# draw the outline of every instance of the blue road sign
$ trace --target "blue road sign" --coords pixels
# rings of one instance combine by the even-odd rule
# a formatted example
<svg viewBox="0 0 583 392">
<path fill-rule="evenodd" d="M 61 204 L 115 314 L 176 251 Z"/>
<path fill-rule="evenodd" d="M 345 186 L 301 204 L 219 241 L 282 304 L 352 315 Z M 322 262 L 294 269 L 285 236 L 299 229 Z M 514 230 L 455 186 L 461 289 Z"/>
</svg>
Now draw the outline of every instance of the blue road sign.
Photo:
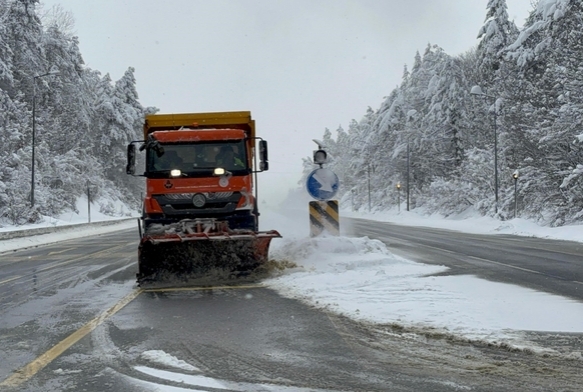
<svg viewBox="0 0 583 392">
<path fill-rule="evenodd" d="M 311 172 L 307 177 L 306 186 L 307 190 L 311 197 L 317 200 L 328 200 L 334 197 L 338 190 L 339 184 L 339 180 L 336 174 L 329 169 L 319 168 Z"/>
</svg>

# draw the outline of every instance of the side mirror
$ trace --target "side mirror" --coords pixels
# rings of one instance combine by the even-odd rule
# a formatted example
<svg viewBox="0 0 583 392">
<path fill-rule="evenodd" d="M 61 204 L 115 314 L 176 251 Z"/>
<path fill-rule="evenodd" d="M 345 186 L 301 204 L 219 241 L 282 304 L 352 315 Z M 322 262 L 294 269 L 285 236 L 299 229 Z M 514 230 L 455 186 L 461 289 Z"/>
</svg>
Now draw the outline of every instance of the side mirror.
<svg viewBox="0 0 583 392">
<path fill-rule="evenodd" d="M 260 160 L 263 161 L 267 161 L 268 159 L 268 152 L 267 141 L 265 140 L 260 140 L 259 143 L 259 148 Z"/>
<path fill-rule="evenodd" d="M 164 154 L 164 148 L 156 141 L 154 145 L 153 146 L 154 151 L 155 151 L 158 158 L 162 157 Z"/>
<path fill-rule="evenodd" d="M 154 150 L 157 156 L 157 157 L 161 157 L 164 153 L 164 148 L 160 145 L 158 141 L 154 139 L 150 136 L 146 142 L 145 142 L 140 146 L 139 151 L 148 150 Z"/>
<path fill-rule="evenodd" d="M 267 171 L 269 167 L 268 160 L 268 152 L 267 141 L 263 140 L 259 140 L 259 152 L 260 164 L 259 166 L 261 171 Z"/>
<path fill-rule="evenodd" d="M 135 173 L 136 152 L 136 148 L 134 144 L 130 143 L 127 147 L 127 159 L 126 174 L 130 175 L 134 175 Z"/>
</svg>

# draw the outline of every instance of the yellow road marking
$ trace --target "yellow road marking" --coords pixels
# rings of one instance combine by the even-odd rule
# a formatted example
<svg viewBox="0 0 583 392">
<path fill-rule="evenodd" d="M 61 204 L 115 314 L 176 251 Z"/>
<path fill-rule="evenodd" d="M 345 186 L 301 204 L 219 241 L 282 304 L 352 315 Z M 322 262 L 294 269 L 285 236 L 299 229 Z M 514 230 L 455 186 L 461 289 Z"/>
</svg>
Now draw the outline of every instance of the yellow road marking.
<svg viewBox="0 0 583 392">
<path fill-rule="evenodd" d="M 51 362 L 61 355 L 65 351 L 91 332 L 108 318 L 112 316 L 124 307 L 142 293 L 142 289 L 136 289 L 129 294 L 109 309 L 83 326 L 43 354 L 22 368 L 18 370 L 10 377 L 0 383 L 0 387 L 17 387 L 31 378 Z"/>
<path fill-rule="evenodd" d="M 185 287 L 165 288 L 143 289 L 143 292 L 164 292 L 187 291 L 192 291 L 215 290 L 240 289 L 264 288 L 266 286 L 259 284 L 254 285 L 250 285 L 228 286 L 211 286 L 205 287 L 201 286 L 193 287 Z"/>
<path fill-rule="evenodd" d="M 0 280 L 0 285 L 6 283 L 7 283 L 14 280 L 21 278 L 23 276 L 16 276 L 12 278 L 11 278 L 1 281 Z"/>
</svg>

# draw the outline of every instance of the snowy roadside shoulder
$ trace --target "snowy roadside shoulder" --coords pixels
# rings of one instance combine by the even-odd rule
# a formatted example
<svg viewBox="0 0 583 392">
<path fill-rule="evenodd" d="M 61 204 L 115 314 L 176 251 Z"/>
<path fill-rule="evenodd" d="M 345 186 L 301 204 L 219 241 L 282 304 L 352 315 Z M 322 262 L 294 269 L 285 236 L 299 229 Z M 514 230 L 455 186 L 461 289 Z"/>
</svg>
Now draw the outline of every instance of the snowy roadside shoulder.
<svg viewBox="0 0 583 392">
<path fill-rule="evenodd" d="M 527 348 L 533 351 L 544 351 L 525 339 L 524 331 L 564 332 L 583 333 L 583 306 L 575 301 L 512 285 L 487 281 L 473 276 L 433 276 L 447 270 L 447 267 L 421 264 L 401 258 L 391 253 L 381 241 L 364 238 L 335 237 L 299 238 L 285 237 L 278 242 L 272 243 L 271 258 L 296 267 L 282 271 L 281 275 L 267 280 L 266 284 L 284 296 L 300 300 L 312 306 L 346 316 L 358 321 L 397 325 L 416 331 L 424 331 L 519 348 Z"/>
<path fill-rule="evenodd" d="M 137 218 L 138 214 L 119 201 L 106 200 L 107 204 L 115 211 L 114 216 L 99 212 L 98 204 L 92 203 L 93 207 L 90 208 L 85 197 L 77 199 L 76 210 L 65 212 L 55 218 L 45 216 L 42 223 L 16 226 L 8 226 L 0 227 L 0 253 L 20 249 L 48 244 L 70 239 L 103 234 L 137 227 Z"/>
<path fill-rule="evenodd" d="M 469 209 L 464 213 L 446 218 L 438 214 L 429 215 L 424 213 L 422 209 L 417 209 L 413 211 L 398 211 L 394 209 L 382 212 L 354 212 L 347 209 L 341 210 L 341 216 L 349 218 L 358 218 L 410 226 L 421 226 L 445 229 L 477 234 L 505 234 L 570 241 L 583 242 L 583 225 L 570 225 L 559 227 L 547 227 L 538 225 L 534 222 L 519 218 L 503 221 L 490 217 L 482 216 L 476 211 Z"/>
<path fill-rule="evenodd" d="M 116 221 L 108 221 L 106 226 L 100 223 L 91 225 L 84 224 L 77 226 L 73 225 L 55 232 L 45 234 L 41 234 L 9 239 L 0 240 L 0 254 L 5 252 L 28 248 L 62 241 L 72 239 L 109 233 L 117 231 L 136 228 L 136 242 L 138 241 L 137 228 L 137 223 L 135 218 Z"/>
</svg>

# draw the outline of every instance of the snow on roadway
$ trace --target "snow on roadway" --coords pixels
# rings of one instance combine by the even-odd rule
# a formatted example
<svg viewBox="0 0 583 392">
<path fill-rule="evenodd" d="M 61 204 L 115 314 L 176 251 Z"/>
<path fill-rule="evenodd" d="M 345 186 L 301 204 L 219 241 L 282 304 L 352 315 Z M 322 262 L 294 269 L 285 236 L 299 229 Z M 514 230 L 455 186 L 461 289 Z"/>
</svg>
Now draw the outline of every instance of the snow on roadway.
<svg viewBox="0 0 583 392">
<path fill-rule="evenodd" d="M 354 319 L 384 324 L 395 324 L 416 328 L 426 328 L 466 338 L 506 344 L 516 347 L 526 347 L 536 351 L 534 344 L 524 340 L 521 331 L 538 331 L 583 333 L 583 303 L 559 296 L 543 293 L 513 285 L 487 281 L 473 276 L 430 276 L 447 268 L 413 262 L 394 255 L 379 241 L 366 238 L 331 237 L 309 238 L 308 211 L 274 212 L 264 208 L 261 217 L 261 230 L 278 229 L 285 238 L 273 240 L 270 257 L 295 263 L 297 267 L 289 269 L 264 283 L 285 296 L 299 299 L 309 304 L 343 314 Z M 398 212 L 371 215 L 345 212 L 341 215 L 414 225 L 438 227 L 477 233 L 502 233 L 581 241 L 582 226 L 545 228 L 520 219 L 502 222 L 491 218 L 464 216 L 456 220 L 422 216 L 412 212 Z M 0 241 L 0 252 L 65 239 L 135 227 L 136 222 L 131 221 L 110 226 L 95 228 L 82 228 L 67 232 L 38 236 L 31 238 Z M 86 221 L 80 202 L 79 206 L 80 214 L 69 218 L 69 222 Z M 104 218 L 92 215 L 93 222 Z M 573 358 L 582 358 L 580 353 L 573 353 Z"/>
<path fill-rule="evenodd" d="M 150 350 L 142 353 L 141 356 L 142 358 L 151 362 L 184 370 L 189 371 L 201 371 L 194 366 L 189 364 L 184 361 L 177 358 L 160 350 Z"/>
</svg>

